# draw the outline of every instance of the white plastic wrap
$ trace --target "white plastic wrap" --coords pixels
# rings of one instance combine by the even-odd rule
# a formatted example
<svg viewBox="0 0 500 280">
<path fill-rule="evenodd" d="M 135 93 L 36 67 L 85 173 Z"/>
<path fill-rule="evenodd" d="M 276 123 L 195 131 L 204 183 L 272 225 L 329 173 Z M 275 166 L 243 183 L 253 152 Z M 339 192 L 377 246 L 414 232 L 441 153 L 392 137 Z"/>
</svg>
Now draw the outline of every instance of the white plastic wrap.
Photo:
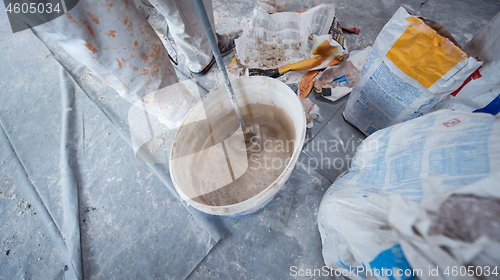
<svg viewBox="0 0 500 280">
<path fill-rule="evenodd" d="M 121 97 L 158 117 L 159 121 L 170 128 L 176 128 L 196 102 L 190 93 L 178 79 L 167 52 L 157 34 L 132 3 L 113 0 L 102 2 L 89 0 L 80 2 L 63 16 L 34 28 L 36 32 L 47 34 L 72 56 L 87 67 L 97 76 L 116 90 Z M 160 0 L 156 5 L 169 20 L 169 25 L 182 51 L 187 57 L 188 66 L 200 70 L 208 64 L 212 55 L 205 37 L 201 39 L 203 28 L 191 17 L 183 23 L 184 15 L 193 15 L 197 12 L 194 8 L 184 4 L 175 5 L 169 0 Z M 185 29 L 189 29 L 189 34 L 177 35 Z M 206 2 L 207 10 L 211 13 L 211 3 Z"/>
<path fill-rule="evenodd" d="M 454 278 L 445 274 L 445 268 L 466 265 L 473 260 L 478 265 L 491 265 L 491 260 L 500 260 L 500 250 L 492 252 L 491 248 L 498 248 L 498 238 L 493 238 L 491 232 L 500 236 L 498 228 L 484 230 L 467 240 L 459 240 L 460 232 L 470 232 L 480 228 L 479 224 L 472 222 L 481 218 L 492 225 L 498 225 L 500 221 L 494 207 L 483 207 L 481 211 L 463 211 L 459 218 L 453 218 L 440 208 L 442 203 L 454 193 L 469 193 L 487 200 L 498 208 L 499 200 L 492 199 L 498 196 L 499 187 L 497 178 L 500 171 L 500 119 L 487 114 L 458 112 L 449 110 L 442 110 L 379 131 L 371 135 L 359 146 L 350 169 L 333 183 L 322 200 L 318 214 L 318 224 L 322 239 L 324 261 L 328 267 L 353 271 L 349 276 L 354 279 L 365 278 L 367 270 L 391 269 L 392 274 L 401 269 L 406 270 L 421 269 L 423 276 L 429 276 L 430 270 L 438 268 L 440 279 Z M 429 231 L 430 226 L 436 219 L 440 221 L 436 225 L 450 224 L 445 230 Z M 485 203 L 480 198 L 470 202 L 469 209 Z M 449 246 L 449 252 L 440 248 L 441 244 Z M 386 276 L 376 277 L 380 279 L 393 279 Z M 469 223 L 459 224 L 467 219 Z M 402 279 L 412 279 L 403 275 Z M 420 230 L 414 233 L 414 227 Z"/>
<path fill-rule="evenodd" d="M 483 66 L 471 75 L 458 90 L 449 95 L 434 107 L 433 110 L 450 109 L 472 112 L 477 110 L 481 112 L 489 113 L 495 115 L 500 111 L 500 12 L 485 27 L 484 26 L 464 48 L 472 57 L 477 57 L 484 62 Z"/>
</svg>

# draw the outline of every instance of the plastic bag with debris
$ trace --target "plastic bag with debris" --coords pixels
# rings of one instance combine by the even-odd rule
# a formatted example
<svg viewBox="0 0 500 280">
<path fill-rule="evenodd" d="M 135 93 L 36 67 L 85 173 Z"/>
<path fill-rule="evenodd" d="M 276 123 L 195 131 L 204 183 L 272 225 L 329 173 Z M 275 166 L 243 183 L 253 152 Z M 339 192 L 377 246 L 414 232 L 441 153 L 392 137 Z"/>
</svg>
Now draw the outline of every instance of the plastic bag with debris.
<svg viewBox="0 0 500 280">
<path fill-rule="evenodd" d="M 455 90 L 482 64 L 475 59 L 470 57 L 450 40 L 439 34 L 436 30 L 445 35 L 441 26 L 435 27 L 437 23 L 409 15 L 404 8 L 400 7 L 379 34 L 366 60 L 357 83 L 354 87 L 344 112 L 345 119 L 357 127 L 365 134 L 369 135 L 380 129 L 417 117 L 430 111 L 430 109 Z"/>
<path fill-rule="evenodd" d="M 352 89 L 359 79 L 359 75 L 367 56 L 372 47 L 368 47 L 361 51 L 352 51 L 348 59 L 339 64 L 327 68 L 316 77 L 313 79 L 314 85 L 313 91 L 332 101 L 335 101 L 350 93 Z"/>
<path fill-rule="evenodd" d="M 356 152 L 351 168 L 337 179 L 323 197 L 318 213 L 318 224 L 323 246 L 322 250 L 325 264 L 335 269 L 345 269 L 351 279 L 377 278 L 382 279 L 394 278 L 409 279 L 417 277 L 421 279 L 453 279 L 471 265 L 476 277 L 482 268 L 483 276 L 497 277 L 493 272 L 500 260 L 500 214 L 500 186 L 498 182 L 500 174 L 500 119 L 487 114 L 477 114 L 447 110 L 442 110 L 376 132 L 363 141 Z M 489 276 L 483 273 L 489 269 Z"/>
<path fill-rule="evenodd" d="M 335 8 L 333 4 L 322 4 L 306 11 L 269 14 L 261 8 L 256 8 L 249 23 L 245 28 L 243 34 L 235 40 L 236 50 L 236 55 L 239 61 L 249 68 L 249 75 L 261 75 L 273 77 L 277 77 L 291 70 L 305 70 L 322 69 L 340 62 L 346 57 L 348 52 L 344 42 L 344 36 L 335 15 Z"/>
</svg>

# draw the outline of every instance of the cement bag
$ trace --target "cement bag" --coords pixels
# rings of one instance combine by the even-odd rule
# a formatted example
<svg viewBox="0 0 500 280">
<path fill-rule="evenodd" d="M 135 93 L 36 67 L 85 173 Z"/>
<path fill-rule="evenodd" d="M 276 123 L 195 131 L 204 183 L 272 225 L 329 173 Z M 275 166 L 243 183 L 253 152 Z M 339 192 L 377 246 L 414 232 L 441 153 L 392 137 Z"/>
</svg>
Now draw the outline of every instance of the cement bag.
<svg viewBox="0 0 500 280">
<path fill-rule="evenodd" d="M 357 127 L 368 136 L 378 130 L 416 117 L 429 112 L 431 108 L 459 87 L 482 63 L 472 58 L 468 58 L 466 54 L 449 40 L 438 34 L 420 19 L 407 13 L 401 6 L 379 34 L 366 60 L 357 83 L 352 91 L 344 112 L 345 119 Z"/>
<path fill-rule="evenodd" d="M 498 253 L 487 252 L 483 244 L 491 244 L 491 237 L 480 234 L 464 240 L 454 237 L 455 230 L 436 232 L 425 231 L 427 224 L 422 222 L 423 232 L 430 238 L 415 239 L 417 235 L 411 236 L 412 225 L 420 220 L 411 218 L 410 214 L 420 217 L 423 207 L 430 205 L 439 209 L 439 203 L 427 204 L 427 200 L 450 196 L 451 193 L 473 188 L 474 184 L 483 184 L 491 189 L 499 187 L 489 179 L 500 171 L 500 120 L 488 114 L 477 114 L 447 110 L 442 110 L 376 132 L 363 141 L 358 148 L 349 170 L 335 181 L 323 198 L 318 213 L 318 225 L 322 240 L 324 261 L 327 266 L 342 271 L 343 275 L 355 279 L 373 276 L 381 279 L 388 279 L 387 270 L 402 279 L 410 279 L 415 276 L 422 277 L 429 274 L 429 269 L 442 269 L 451 264 L 464 265 L 473 258 L 498 259 Z M 429 258 L 435 250 L 432 238 L 456 246 L 457 250 L 449 252 L 447 259 L 437 256 Z M 443 217 L 440 225 L 460 223 L 460 220 Z M 499 216 L 483 211 L 479 211 L 498 222 Z M 456 227 L 471 230 L 470 223 Z M 478 196 L 492 198 L 488 193 L 480 192 Z M 451 236 L 451 241 L 437 236 Z M 495 228 L 496 236 L 500 236 L 499 228 Z M 443 270 L 439 275 L 446 278 Z M 443 212 L 438 210 L 436 216 Z M 385 277 L 379 274 L 386 272 Z"/>
<path fill-rule="evenodd" d="M 456 90 L 435 106 L 434 110 L 447 109 L 451 109 L 472 112 L 480 112 L 489 113 L 496 116 L 500 111 L 500 12 L 486 26 L 482 28 L 464 48 L 471 55 L 478 58 L 483 61 L 483 65 L 466 79 L 464 83 Z"/>
<path fill-rule="evenodd" d="M 389 223 L 396 233 L 403 252 L 411 266 L 422 271 L 420 279 L 498 279 L 500 272 L 498 266 L 500 262 L 500 184 L 500 174 L 497 169 L 497 173 L 477 182 L 449 193 L 427 195 L 420 205 L 416 203 L 407 201 L 400 197 L 394 197 L 389 214 Z"/>
</svg>

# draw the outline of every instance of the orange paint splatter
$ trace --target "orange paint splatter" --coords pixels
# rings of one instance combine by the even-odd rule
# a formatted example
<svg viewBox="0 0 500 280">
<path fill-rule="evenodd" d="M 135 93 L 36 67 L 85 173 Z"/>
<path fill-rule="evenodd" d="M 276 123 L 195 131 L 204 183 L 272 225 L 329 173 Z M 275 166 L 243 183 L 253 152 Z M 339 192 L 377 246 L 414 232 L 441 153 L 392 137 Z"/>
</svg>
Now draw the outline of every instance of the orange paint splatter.
<svg viewBox="0 0 500 280">
<path fill-rule="evenodd" d="M 89 31 L 91 36 L 94 37 L 95 37 L 94 34 L 94 32 L 89 24 L 86 25 Z"/>
<path fill-rule="evenodd" d="M 116 31 L 112 30 L 111 29 L 109 33 L 106 33 L 106 35 L 107 35 L 114 38 L 115 36 L 116 38 Z"/>
<path fill-rule="evenodd" d="M 87 21 L 83 21 L 84 20 L 80 19 L 81 20 L 84 26 L 85 25 L 88 29 L 89 31 L 91 36 L 94 37 L 95 37 L 94 34 L 94 32 L 90 25 Z"/>
<path fill-rule="evenodd" d="M 111 8 L 113 5 L 114 4 L 109 4 L 107 10 L 109 12 Z"/>
<path fill-rule="evenodd" d="M 88 49 L 94 53 L 98 52 L 97 51 L 92 45 L 91 43 L 88 43 L 84 45 L 88 48 Z"/>
<path fill-rule="evenodd" d="M 147 59 L 147 57 L 146 53 L 141 53 L 141 58 L 146 61 Z"/>
<path fill-rule="evenodd" d="M 98 17 L 95 16 L 89 12 L 87 12 L 87 14 L 94 23 L 99 24 L 99 20 Z"/>
<path fill-rule="evenodd" d="M 146 75 L 145 76 L 149 74 L 149 70 L 143 69 L 143 71 L 142 75 Z"/>
<path fill-rule="evenodd" d="M 138 46 L 138 42 L 136 40 L 134 43 L 134 46 Z"/>
<path fill-rule="evenodd" d="M 156 56 L 157 55 L 160 53 L 160 49 L 161 50 L 159 45 L 153 45 L 153 52 Z"/>
<path fill-rule="evenodd" d="M 129 0 L 124 0 L 125 6 L 128 6 L 129 2 Z"/>
<path fill-rule="evenodd" d="M 133 69 L 134 71 L 138 71 L 140 69 L 138 67 L 134 66 Z"/>
<path fill-rule="evenodd" d="M 75 24 L 77 24 L 76 19 L 75 21 L 69 12 L 67 12 L 65 13 L 66 17 L 70 20 L 69 21 Z"/>
<path fill-rule="evenodd" d="M 132 27 L 133 23 L 129 20 L 129 25 L 128 23 L 127 29 L 128 31 L 133 32 Z"/>
<path fill-rule="evenodd" d="M 118 63 L 119 67 L 122 68 L 122 65 L 120 61 L 116 58 L 115 59 Z"/>
</svg>

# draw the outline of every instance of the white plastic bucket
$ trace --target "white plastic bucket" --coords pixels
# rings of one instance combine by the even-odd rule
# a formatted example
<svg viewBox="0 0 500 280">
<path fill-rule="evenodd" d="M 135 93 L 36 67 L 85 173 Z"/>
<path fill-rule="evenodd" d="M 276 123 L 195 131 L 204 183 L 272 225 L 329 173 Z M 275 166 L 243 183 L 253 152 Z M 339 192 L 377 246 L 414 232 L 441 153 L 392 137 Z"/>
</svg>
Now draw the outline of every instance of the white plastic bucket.
<svg viewBox="0 0 500 280">
<path fill-rule="evenodd" d="M 170 158 L 170 173 L 174 186 L 181 197 L 191 206 L 201 211 L 209 214 L 236 217 L 246 216 L 259 210 L 267 204 L 273 198 L 289 177 L 297 161 L 304 142 L 306 130 L 306 121 L 305 114 L 298 96 L 284 83 L 267 77 L 243 77 L 231 81 L 238 104 L 242 108 L 249 104 L 261 104 L 275 106 L 290 119 L 293 129 L 290 139 L 294 144 L 291 159 L 281 174 L 272 184 L 256 195 L 246 200 L 236 204 L 220 206 L 214 206 L 198 201 L 193 200 L 193 195 L 188 195 L 194 191 L 187 188 L 186 179 L 191 171 L 177 161 L 185 149 L 198 145 L 209 138 L 197 127 L 189 126 L 209 116 L 224 116 L 231 113 L 233 109 L 224 86 L 216 88 L 195 105 L 186 117 L 175 137 L 172 147 Z"/>
</svg>

